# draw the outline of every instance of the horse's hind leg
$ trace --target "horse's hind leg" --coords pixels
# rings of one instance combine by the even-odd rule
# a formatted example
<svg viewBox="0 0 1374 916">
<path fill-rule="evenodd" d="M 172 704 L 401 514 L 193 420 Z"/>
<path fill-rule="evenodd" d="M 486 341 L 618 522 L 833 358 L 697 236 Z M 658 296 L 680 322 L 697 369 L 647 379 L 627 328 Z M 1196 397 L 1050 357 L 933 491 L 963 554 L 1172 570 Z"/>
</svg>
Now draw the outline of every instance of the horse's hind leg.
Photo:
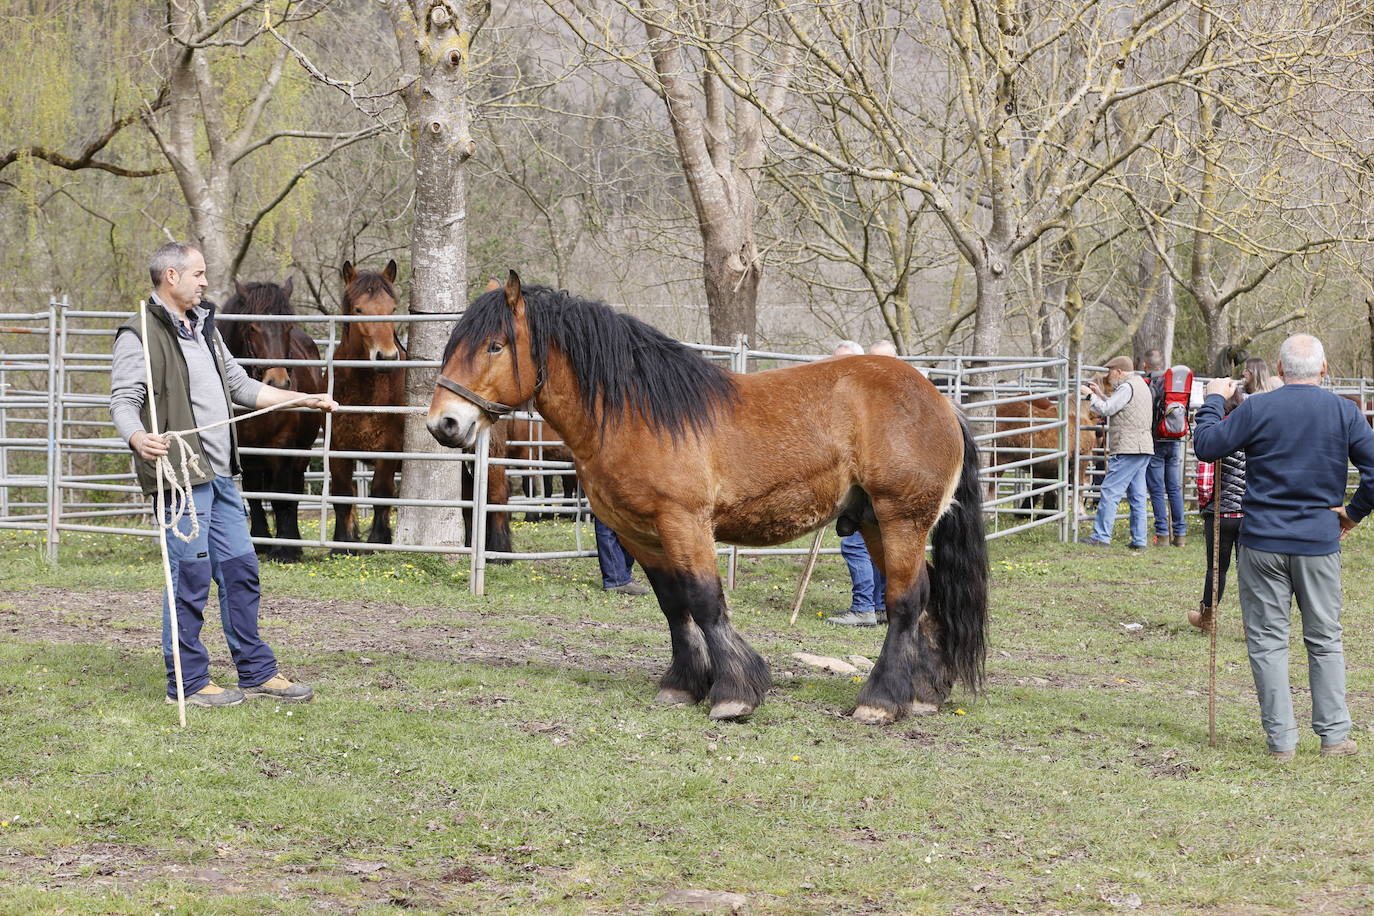
<svg viewBox="0 0 1374 916">
<path fill-rule="evenodd" d="M 887 575 L 888 628 L 882 651 L 859 696 L 853 714 L 858 721 L 873 724 L 891 723 L 909 714 L 934 714 L 947 697 L 952 686 L 952 677 L 944 670 L 939 645 L 940 634 L 926 607 L 930 594 L 929 572 L 925 559 L 925 537 L 914 522 L 903 520 L 886 524 L 880 536 L 872 525 L 865 525 L 863 531 L 871 553 Z"/>
</svg>

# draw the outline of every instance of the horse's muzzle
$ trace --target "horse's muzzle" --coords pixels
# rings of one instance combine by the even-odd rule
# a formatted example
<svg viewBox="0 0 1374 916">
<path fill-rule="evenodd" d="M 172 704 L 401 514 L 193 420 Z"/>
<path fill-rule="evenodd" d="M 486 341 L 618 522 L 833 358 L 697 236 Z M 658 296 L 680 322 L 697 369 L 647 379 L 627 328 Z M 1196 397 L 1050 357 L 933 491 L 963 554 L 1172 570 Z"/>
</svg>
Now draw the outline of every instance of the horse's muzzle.
<svg viewBox="0 0 1374 916">
<path fill-rule="evenodd" d="M 468 448 L 476 441 L 477 425 L 475 418 L 461 419 L 450 413 L 445 413 L 427 422 L 427 429 L 437 442 L 449 448 Z"/>
</svg>

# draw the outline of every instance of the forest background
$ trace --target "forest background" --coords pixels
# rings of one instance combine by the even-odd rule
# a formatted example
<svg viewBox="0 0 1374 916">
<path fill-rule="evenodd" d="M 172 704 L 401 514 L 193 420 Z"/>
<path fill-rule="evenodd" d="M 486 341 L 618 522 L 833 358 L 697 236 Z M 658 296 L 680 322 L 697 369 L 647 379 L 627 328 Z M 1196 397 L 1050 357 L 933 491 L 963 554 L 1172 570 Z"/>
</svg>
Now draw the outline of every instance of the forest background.
<svg viewBox="0 0 1374 916">
<path fill-rule="evenodd" d="M 1092 362 L 1154 346 L 1206 373 L 1245 353 L 1272 357 L 1279 338 L 1301 328 L 1324 337 L 1336 375 L 1373 375 L 1374 279 L 1366 262 L 1374 226 L 1374 14 L 1366 3 L 1283 0 L 1046 1 L 898 0 L 883 3 L 768 0 L 570 0 L 471 4 L 442 0 L 8 1 L 0 17 L 0 46 L 9 74 L 0 86 L 0 311 L 37 311 L 55 294 L 82 308 L 125 309 L 146 289 L 146 255 L 165 239 L 192 239 L 205 250 L 217 299 L 238 281 L 294 278 L 298 309 L 338 310 L 342 261 L 375 268 L 397 258 L 411 309 L 455 312 L 489 279 L 515 267 L 524 278 L 610 301 L 680 338 L 823 352 L 838 338 L 892 339 L 904 354 L 1080 354 Z"/>
</svg>

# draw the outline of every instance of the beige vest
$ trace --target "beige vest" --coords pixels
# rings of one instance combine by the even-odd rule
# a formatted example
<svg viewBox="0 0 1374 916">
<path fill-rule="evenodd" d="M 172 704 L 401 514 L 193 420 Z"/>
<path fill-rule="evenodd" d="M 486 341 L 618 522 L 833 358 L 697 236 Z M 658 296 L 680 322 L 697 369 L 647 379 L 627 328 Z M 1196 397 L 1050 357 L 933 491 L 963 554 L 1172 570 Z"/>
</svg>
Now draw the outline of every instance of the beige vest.
<svg viewBox="0 0 1374 916">
<path fill-rule="evenodd" d="M 1131 386 L 1132 396 L 1123 408 L 1108 419 L 1109 445 L 1109 455 L 1128 454 L 1154 454 L 1154 445 L 1151 427 L 1153 416 L 1152 396 L 1148 385 L 1138 374 L 1129 376 L 1126 383 Z"/>
</svg>

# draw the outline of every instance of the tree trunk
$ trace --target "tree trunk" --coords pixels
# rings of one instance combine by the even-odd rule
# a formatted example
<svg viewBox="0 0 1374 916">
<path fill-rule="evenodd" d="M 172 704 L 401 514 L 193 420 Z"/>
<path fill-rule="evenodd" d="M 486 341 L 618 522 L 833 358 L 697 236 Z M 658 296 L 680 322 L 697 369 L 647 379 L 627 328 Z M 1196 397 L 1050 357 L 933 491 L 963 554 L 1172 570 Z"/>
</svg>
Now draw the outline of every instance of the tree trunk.
<svg viewBox="0 0 1374 916">
<path fill-rule="evenodd" d="M 1173 279 L 1152 245 L 1144 243 L 1141 247 L 1137 264 L 1136 285 L 1137 296 L 1149 299 L 1142 320 L 1132 338 L 1133 351 L 1138 358 L 1154 347 L 1162 351 L 1166 367 L 1173 364 L 1172 350 L 1176 317 L 1176 300 Z M 1167 234 L 1167 227 L 1160 226 L 1155 231 Z"/>
<path fill-rule="evenodd" d="M 412 232 L 412 274 L 410 280 L 410 310 L 412 314 L 459 313 L 466 301 L 466 228 L 464 164 L 473 151 L 467 97 L 470 42 L 486 16 L 485 4 L 472 7 L 419 0 L 391 0 L 388 7 L 408 82 L 404 97 L 415 169 L 415 214 Z M 395 537 L 398 543 L 460 546 L 464 542 L 460 509 L 399 507 Z M 400 491 L 403 500 L 461 495 L 461 464 L 451 461 L 412 460 L 404 463 Z M 407 341 L 407 358 L 414 360 L 439 360 L 451 328 L 450 322 L 413 322 Z M 446 451 L 427 432 L 423 413 L 406 416 L 404 451 L 439 453 Z M 429 405 L 434 390 L 437 370 L 411 368 L 407 377 L 407 404 L 415 406 Z"/>
</svg>

